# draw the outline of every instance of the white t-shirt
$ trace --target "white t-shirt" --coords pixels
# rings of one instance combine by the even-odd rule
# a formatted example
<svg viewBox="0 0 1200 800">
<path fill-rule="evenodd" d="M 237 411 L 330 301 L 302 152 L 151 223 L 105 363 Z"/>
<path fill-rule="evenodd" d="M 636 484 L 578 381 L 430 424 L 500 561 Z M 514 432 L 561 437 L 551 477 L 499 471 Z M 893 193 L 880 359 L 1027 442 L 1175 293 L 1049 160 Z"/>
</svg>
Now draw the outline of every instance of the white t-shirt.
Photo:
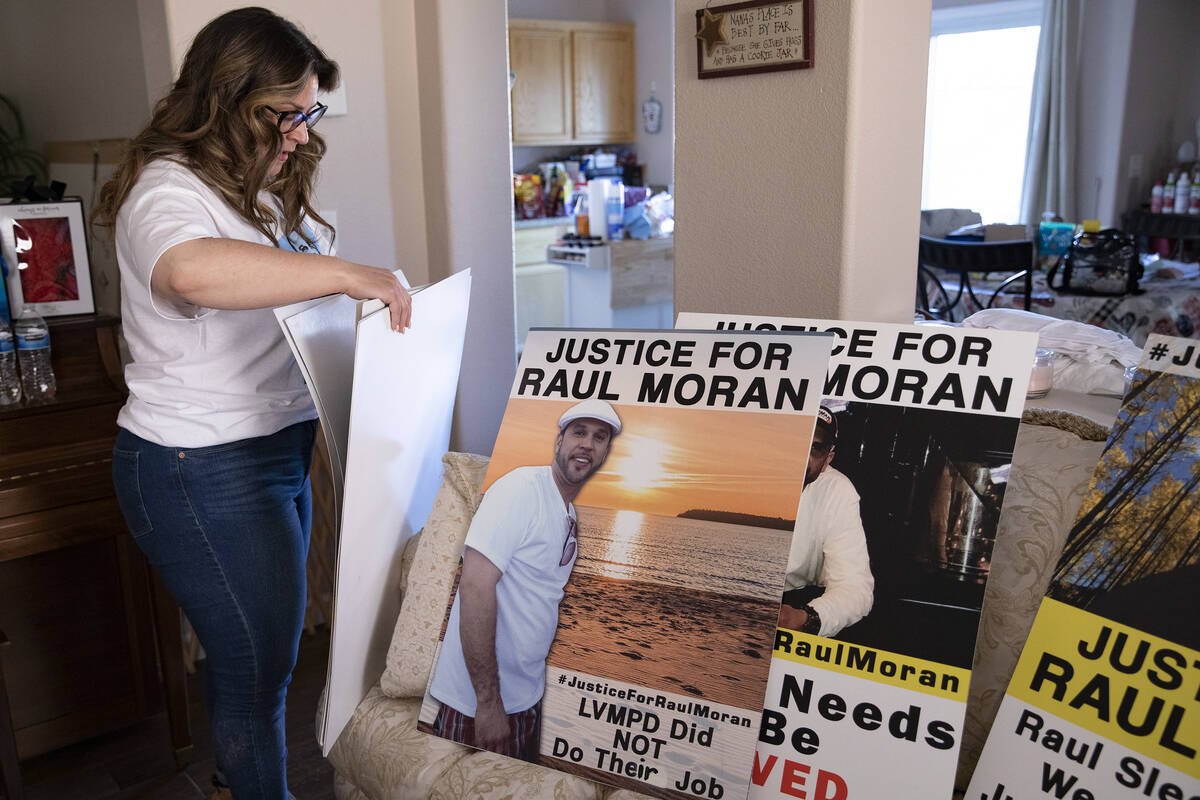
<svg viewBox="0 0 1200 800">
<path fill-rule="evenodd" d="M 121 279 L 123 331 L 133 360 L 124 369 L 130 396 L 118 416 L 118 424 L 138 436 L 165 446 L 202 447 L 271 434 L 289 425 L 316 417 L 315 409 L 303 379 L 271 309 L 245 310 L 215 310 L 192 305 L 179 306 L 151 292 L 151 272 L 164 251 L 177 244 L 200 238 L 226 238 L 271 245 L 271 241 L 228 206 L 222 198 L 186 167 L 169 160 L 157 160 L 146 166 L 121 208 L 116 219 L 115 244 Z M 329 253 L 327 242 L 319 240 L 320 253 Z M 278 207 L 273 197 L 264 196 L 271 206 Z"/>
<path fill-rule="evenodd" d="M 809 603 L 821 618 L 820 636 L 831 636 L 865 616 L 873 605 L 873 578 L 859 508 L 859 497 L 851 481 L 838 470 L 828 467 L 810 484 L 803 488 L 790 552 L 785 589 L 794 589 L 813 584 L 825 586 L 824 594 Z"/>
<path fill-rule="evenodd" d="M 560 565 L 568 532 L 568 517 L 575 519 L 574 507 L 566 505 L 555 483 L 550 466 L 516 468 L 499 479 L 487 491 L 473 519 L 465 543 L 489 559 L 503 573 L 496 587 L 497 603 L 496 650 L 501 697 L 506 713 L 513 714 L 530 708 L 540 701 L 544 693 L 546 659 L 558 625 L 558 607 L 575 562 L 575 553 L 565 565 Z M 460 597 L 456 595 L 430 690 L 433 697 L 469 716 L 476 716 L 476 696 L 465 661 L 459 634 Z"/>
</svg>

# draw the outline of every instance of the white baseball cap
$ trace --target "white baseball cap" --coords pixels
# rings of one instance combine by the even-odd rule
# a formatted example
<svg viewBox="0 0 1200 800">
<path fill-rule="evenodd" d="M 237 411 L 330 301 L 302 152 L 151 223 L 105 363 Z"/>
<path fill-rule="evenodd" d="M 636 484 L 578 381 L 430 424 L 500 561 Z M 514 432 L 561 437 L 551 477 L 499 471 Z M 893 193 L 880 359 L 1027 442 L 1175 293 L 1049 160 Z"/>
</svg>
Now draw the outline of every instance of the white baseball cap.
<svg viewBox="0 0 1200 800">
<path fill-rule="evenodd" d="M 572 420 L 583 418 L 595 419 L 608 423 L 612 428 L 614 437 L 622 431 L 622 425 L 620 419 L 612 405 L 603 400 L 595 399 L 588 399 L 576 404 L 568 409 L 559 419 L 558 424 L 561 432 Z"/>
</svg>

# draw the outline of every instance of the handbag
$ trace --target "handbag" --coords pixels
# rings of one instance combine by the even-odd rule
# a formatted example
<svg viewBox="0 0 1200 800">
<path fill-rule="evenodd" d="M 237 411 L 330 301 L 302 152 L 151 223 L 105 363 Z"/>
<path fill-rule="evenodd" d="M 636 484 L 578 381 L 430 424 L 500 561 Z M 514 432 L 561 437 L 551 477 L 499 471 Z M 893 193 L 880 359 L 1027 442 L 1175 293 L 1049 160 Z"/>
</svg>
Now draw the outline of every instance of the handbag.
<svg viewBox="0 0 1200 800">
<path fill-rule="evenodd" d="M 1065 293 L 1116 296 L 1136 293 L 1144 270 L 1138 257 L 1134 236 L 1111 228 L 1093 232 L 1082 232 L 1074 236 L 1062 261 L 1050 269 L 1047 280 L 1050 288 Z M 1054 279 L 1061 266 L 1062 275 L 1061 284 L 1055 287 Z"/>
</svg>

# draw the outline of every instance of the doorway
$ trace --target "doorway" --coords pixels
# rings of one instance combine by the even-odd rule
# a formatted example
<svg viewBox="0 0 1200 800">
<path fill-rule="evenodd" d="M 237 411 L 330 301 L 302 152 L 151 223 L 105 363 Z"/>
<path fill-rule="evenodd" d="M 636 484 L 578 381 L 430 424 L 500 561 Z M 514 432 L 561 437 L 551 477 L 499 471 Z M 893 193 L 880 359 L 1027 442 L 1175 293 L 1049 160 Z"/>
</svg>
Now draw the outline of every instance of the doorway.
<svg viewBox="0 0 1200 800">
<path fill-rule="evenodd" d="M 518 354 L 530 327 L 668 327 L 672 326 L 673 261 L 664 267 L 663 251 L 674 252 L 670 242 L 662 242 L 663 224 L 653 226 L 654 239 L 631 239 L 586 248 L 572 237 L 578 233 L 574 213 L 579 183 L 589 178 L 616 177 L 633 190 L 625 193 L 623 205 L 655 197 L 653 208 L 668 207 L 673 184 L 674 3 L 670 0 L 620 0 L 583 4 L 566 0 L 508 0 L 512 171 L 514 182 L 514 282 Z M 660 276 L 652 288 L 622 291 L 621 276 L 633 270 L 643 279 L 651 274 L 642 265 L 647 258 L 656 276 L 666 271 L 666 291 Z M 607 98 L 608 110 L 596 112 L 596 97 Z"/>
</svg>

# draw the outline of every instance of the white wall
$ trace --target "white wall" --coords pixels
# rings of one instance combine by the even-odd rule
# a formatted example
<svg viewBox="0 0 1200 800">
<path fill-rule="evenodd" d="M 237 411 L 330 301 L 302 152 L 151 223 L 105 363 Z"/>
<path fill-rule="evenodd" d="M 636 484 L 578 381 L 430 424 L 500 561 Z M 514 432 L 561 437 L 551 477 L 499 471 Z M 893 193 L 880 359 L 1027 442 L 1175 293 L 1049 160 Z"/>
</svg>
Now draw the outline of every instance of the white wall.
<svg viewBox="0 0 1200 800">
<path fill-rule="evenodd" d="M 144 86 L 136 0 L 113 0 L 103 3 L 82 3 L 72 0 L 8 0 L 0 4 L 0 92 L 16 102 L 23 114 L 31 144 L 39 148 L 47 141 L 119 138 L 135 134 L 148 118 L 148 101 Z"/>
<path fill-rule="evenodd" d="M 1062 212 L 1067 219 L 1098 219 L 1106 226 L 1116 225 L 1126 204 L 1116 202 L 1116 189 L 1120 174 L 1127 174 L 1128 164 L 1121 164 L 1122 121 L 1125 115 L 1131 50 L 1130 32 L 1133 28 L 1135 5 L 1127 0 L 1082 0 L 1079 93 L 1076 106 L 1079 116 L 1076 143 L 1076 210 Z M 1152 171 L 1152 162 L 1143 165 L 1143 172 Z"/>
<path fill-rule="evenodd" d="M 403 268 L 414 286 L 431 282 L 427 235 L 426 181 L 441 183 L 441 176 L 427 176 L 427 168 L 423 161 L 423 145 L 420 114 L 413 111 L 420 106 L 420 52 L 415 19 L 415 0 L 387 0 L 382 5 L 381 31 L 384 44 L 384 88 L 386 100 L 386 147 L 391 169 L 389 181 L 392 215 L 391 221 L 397 265 Z"/>
<path fill-rule="evenodd" d="M 512 18 L 549 19 L 597 22 L 627 22 L 632 20 L 615 15 L 619 12 L 624 13 L 622 0 L 589 0 L 582 2 L 575 0 L 507 0 L 508 16 Z"/>
<path fill-rule="evenodd" d="M 636 25 L 635 40 L 637 67 L 637 139 L 635 143 L 640 163 L 646 166 L 644 180 L 647 185 L 671 185 L 674 179 L 674 10 L 671 0 L 613 0 L 618 7 L 625 6 L 622 15 Z M 641 120 L 641 104 L 650 97 L 652 83 L 655 87 L 654 97 L 662 104 L 662 126 L 659 134 L 646 133 Z"/>
<path fill-rule="evenodd" d="M 675 306 L 676 310 L 856 318 L 904 321 L 912 319 L 922 152 L 924 93 L 930 10 L 929 0 L 905 0 L 882 6 L 862 0 L 819 4 L 814 14 L 814 68 L 701 80 L 696 77 L 695 12 L 705 5 L 699 0 L 676 0 L 676 163 Z"/>
<path fill-rule="evenodd" d="M 849 47 L 852 52 L 845 174 L 846 198 L 841 231 L 844 247 L 840 268 L 841 283 L 837 317 L 847 319 L 911 322 L 913 316 L 918 239 L 912 233 L 919 229 L 929 32 L 931 9 L 929 0 L 895 0 L 886 4 L 861 0 L 853 4 Z"/>
<path fill-rule="evenodd" d="M 1117 214 L 1148 201 L 1150 186 L 1174 164 L 1177 148 L 1184 138 L 1195 138 L 1194 124 L 1200 113 L 1200 45 L 1200 4 L 1190 0 L 1138 0 L 1131 38 L 1131 51 L 1119 163 L 1121 167 L 1114 193 Z M 1126 169 L 1129 156 L 1142 153 L 1145 164 L 1145 177 L 1139 182 L 1128 180 Z"/>
<path fill-rule="evenodd" d="M 511 161 L 508 108 L 506 12 L 503 3 L 481 3 L 470 0 L 418 0 L 416 10 L 420 95 L 419 110 L 425 180 L 430 276 L 434 280 L 469 267 L 473 276 L 470 314 L 451 444 L 453 448 L 490 455 L 516 370 L 514 305 Z"/>
</svg>

